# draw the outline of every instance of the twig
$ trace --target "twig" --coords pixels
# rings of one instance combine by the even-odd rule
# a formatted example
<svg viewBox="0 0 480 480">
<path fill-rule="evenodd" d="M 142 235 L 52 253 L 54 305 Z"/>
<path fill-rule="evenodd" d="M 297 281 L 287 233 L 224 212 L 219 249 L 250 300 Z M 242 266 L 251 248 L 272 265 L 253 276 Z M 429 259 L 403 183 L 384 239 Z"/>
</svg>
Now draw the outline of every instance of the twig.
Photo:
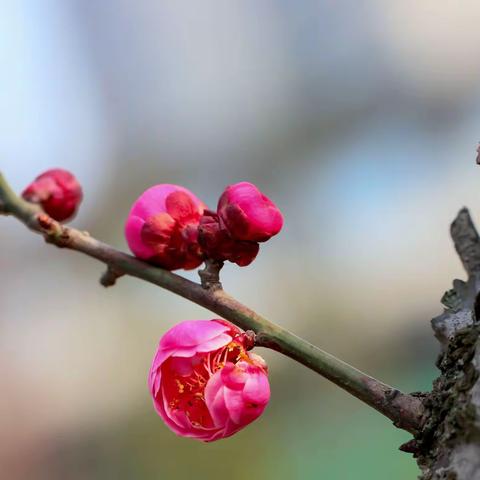
<svg viewBox="0 0 480 480">
<path fill-rule="evenodd" d="M 199 270 L 198 273 L 201 280 L 201 284 L 203 288 L 211 291 L 218 290 L 222 290 L 222 285 L 220 281 L 220 270 L 223 268 L 224 262 L 215 260 L 207 259 L 205 262 L 205 267 Z"/>
<path fill-rule="evenodd" d="M 106 270 L 102 275 L 100 279 L 100 284 L 105 287 L 108 287 L 113 286 L 116 284 L 116 280 L 121 277 L 124 276 L 124 273 L 119 271 L 110 265 L 108 265 Z"/>
<path fill-rule="evenodd" d="M 162 287 L 214 312 L 245 330 L 252 330 L 256 335 L 256 345 L 271 348 L 299 362 L 333 382 L 392 420 L 396 426 L 412 433 L 420 431 L 423 421 L 424 406 L 419 398 L 405 394 L 367 375 L 302 339 L 280 326 L 269 321 L 242 304 L 221 289 L 205 289 L 201 285 L 170 272 L 150 265 L 97 240 L 89 235 L 74 228 L 63 226 L 40 211 L 36 206 L 24 201 L 13 192 L 0 172 L 0 201 L 4 204 L 6 211 L 24 223 L 32 230 L 43 235 L 47 241 L 58 246 L 81 252 L 106 264 L 116 275 L 123 274 L 132 276 Z"/>
</svg>

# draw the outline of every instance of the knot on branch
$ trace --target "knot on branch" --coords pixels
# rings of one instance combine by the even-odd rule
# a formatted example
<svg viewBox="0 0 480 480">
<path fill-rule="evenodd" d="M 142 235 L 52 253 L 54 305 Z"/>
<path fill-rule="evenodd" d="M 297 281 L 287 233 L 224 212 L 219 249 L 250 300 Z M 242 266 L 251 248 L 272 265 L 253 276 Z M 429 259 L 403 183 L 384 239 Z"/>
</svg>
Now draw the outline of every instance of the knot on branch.
<svg viewBox="0 0 480 480">
<path fill-rule="evenodd" d="M 59 247 L 64 247 L 68 246 L 70 239 L 69 229 L 53 219 L 45 213 L 41 213 L 36 216 L 36 221 L 47 242 L 54 244 Z"/>
</svg>

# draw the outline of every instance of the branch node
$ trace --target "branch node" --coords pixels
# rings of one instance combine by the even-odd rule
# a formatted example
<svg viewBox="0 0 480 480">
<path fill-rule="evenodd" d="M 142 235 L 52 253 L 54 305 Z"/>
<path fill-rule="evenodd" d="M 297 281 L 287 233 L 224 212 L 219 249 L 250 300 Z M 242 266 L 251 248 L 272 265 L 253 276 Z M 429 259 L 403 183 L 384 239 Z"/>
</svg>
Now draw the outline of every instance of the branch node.
<svg viewBox="0 0 480 480">
<path fill-rule="evenodd" d="M 109 264 L 106 270 L 102 275 L 100 279 L 100 284 L 106 288 L 115 285 L 117 279 L 125 275 L 125 274 L 117 269 L 110 265 Z"/>
<path fill-rule="evenodd" d="M 220 271 L 224 265 L 223 261 L 214 260 L 210 259 L 206 259 L 204 268 L 198 271 L 201 281 L 202 288 L 211 291 L 222 290 L 222 285 L 220 281 Z"/>
<path fill-rule="evenodd" d="M 397 389 L 393 388 L 386 392 L 385 396 L 388 401 L 392 401 L 402 393 Z"/>
<path fill-rule="evenodd" d="M 44 234 L 50 236 L 55 236 L 56 233 L 58 233 L 59 227 L 58 223 L 45 213 L 41 213 L 36 216 L 36 220 L 39 226 Z"/>
<path fill-rule="evenodd" d="M 70 236 L 70 232 L 69 228 L 64 226 L 44 213 L 40 213 L 34 217 L 44 236 L 45 242 L 53 244 L 60 248 L 68 247 L 71 239 Z"/>
<path fill-rule="evenodd" d="M 252 330 L 249 330 L 245 331 L 245 346 L 247 350 L 249 350 L 253 349 L 256 344 L 256 335 L 254 331 Z"/>
</svg>

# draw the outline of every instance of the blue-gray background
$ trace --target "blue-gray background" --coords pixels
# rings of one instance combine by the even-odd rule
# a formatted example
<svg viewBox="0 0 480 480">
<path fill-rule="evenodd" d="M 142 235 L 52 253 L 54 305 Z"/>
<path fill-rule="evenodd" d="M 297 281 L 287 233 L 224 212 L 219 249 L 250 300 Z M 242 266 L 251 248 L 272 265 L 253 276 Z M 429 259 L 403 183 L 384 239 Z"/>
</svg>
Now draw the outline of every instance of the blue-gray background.
<svg viewBox="0 0 480 480">
<path fill-rule="evenodd" d="M 286 220 L 283 232 L 263 247 L 257 261 L 249 268 L 226 267 L 224 275 L 225 288 L 256 310 L 369 373 L 406 391 L 428 389 L 434 376 L 437 349 L 428 320 L 442 310 L 438 299 L 454 277 L 464 277 L 448 236 L 448 226 L 459 208 L 467 203 L 476 217 L 480 209 L 479 172 L 473 164 L 480 119 L 480 6 L 477 0 L 263 1 L 106 0 L 98 3 L 75 0 L 2 0 L 0 6 L 0 167 L 18 191 L 36 174 L 55 165 L 74 170 L 84 186 L 85 200 L 74 224 L 124 250 L 123 223 L 132 201 L 149 185 L 164 182 L 183 183 L 213 207 L 224 186 L 244 179 L 257 183 L 283 210 Z M 262 352 L 271 366 L 272 401 L 263 418 L 233 438 L 209 446 L 173 436 L 155 415 L 146 387 L 146 376 L 157 341 L 166 328 L 183 319 L 212 318 L 209 312 L 152 286 L 126 277 L 110 291 L 98 287 L 101 265 L 84 257 L 48 247 L 12 220 L 0 218 L 0 471 L 5 479 L 242 479 L 248 476 L 267 479 L 414 479 L 418 471 L 412 458 L 396 449 L 410 436 L 394 428 L 386 419 L 304 368 L 271 352 Z"/>
</svg>

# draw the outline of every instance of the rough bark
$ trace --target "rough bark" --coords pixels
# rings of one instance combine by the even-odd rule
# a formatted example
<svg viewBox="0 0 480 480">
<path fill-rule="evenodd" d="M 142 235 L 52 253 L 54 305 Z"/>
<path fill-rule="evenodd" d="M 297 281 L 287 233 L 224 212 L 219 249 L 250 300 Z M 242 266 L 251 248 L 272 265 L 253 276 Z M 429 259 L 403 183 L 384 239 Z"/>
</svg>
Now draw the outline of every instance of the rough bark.
<svg viewBox="0 0 480 480">
<path fill-rule="evenodd" d="M 436 362 L 441 374 L 434 382 L 432 391 L 425 397 L 426 421 L 422 432 L 404 448 L 414 453 L 422 471 L 421 480 L 480 480 L 480 324 L 477 320 L 480 316 L 480 238 L 466 209 L 461 209 L 451 228 L 451 233 L 457 251 L 468 274 L 468 281 L 454 280 L 452 289 L 445 293 L 442 299 L 445 309 L 443 313 L 432 320 L 432 327 L 441 346 L 441 354 Z"/>
</svg>

